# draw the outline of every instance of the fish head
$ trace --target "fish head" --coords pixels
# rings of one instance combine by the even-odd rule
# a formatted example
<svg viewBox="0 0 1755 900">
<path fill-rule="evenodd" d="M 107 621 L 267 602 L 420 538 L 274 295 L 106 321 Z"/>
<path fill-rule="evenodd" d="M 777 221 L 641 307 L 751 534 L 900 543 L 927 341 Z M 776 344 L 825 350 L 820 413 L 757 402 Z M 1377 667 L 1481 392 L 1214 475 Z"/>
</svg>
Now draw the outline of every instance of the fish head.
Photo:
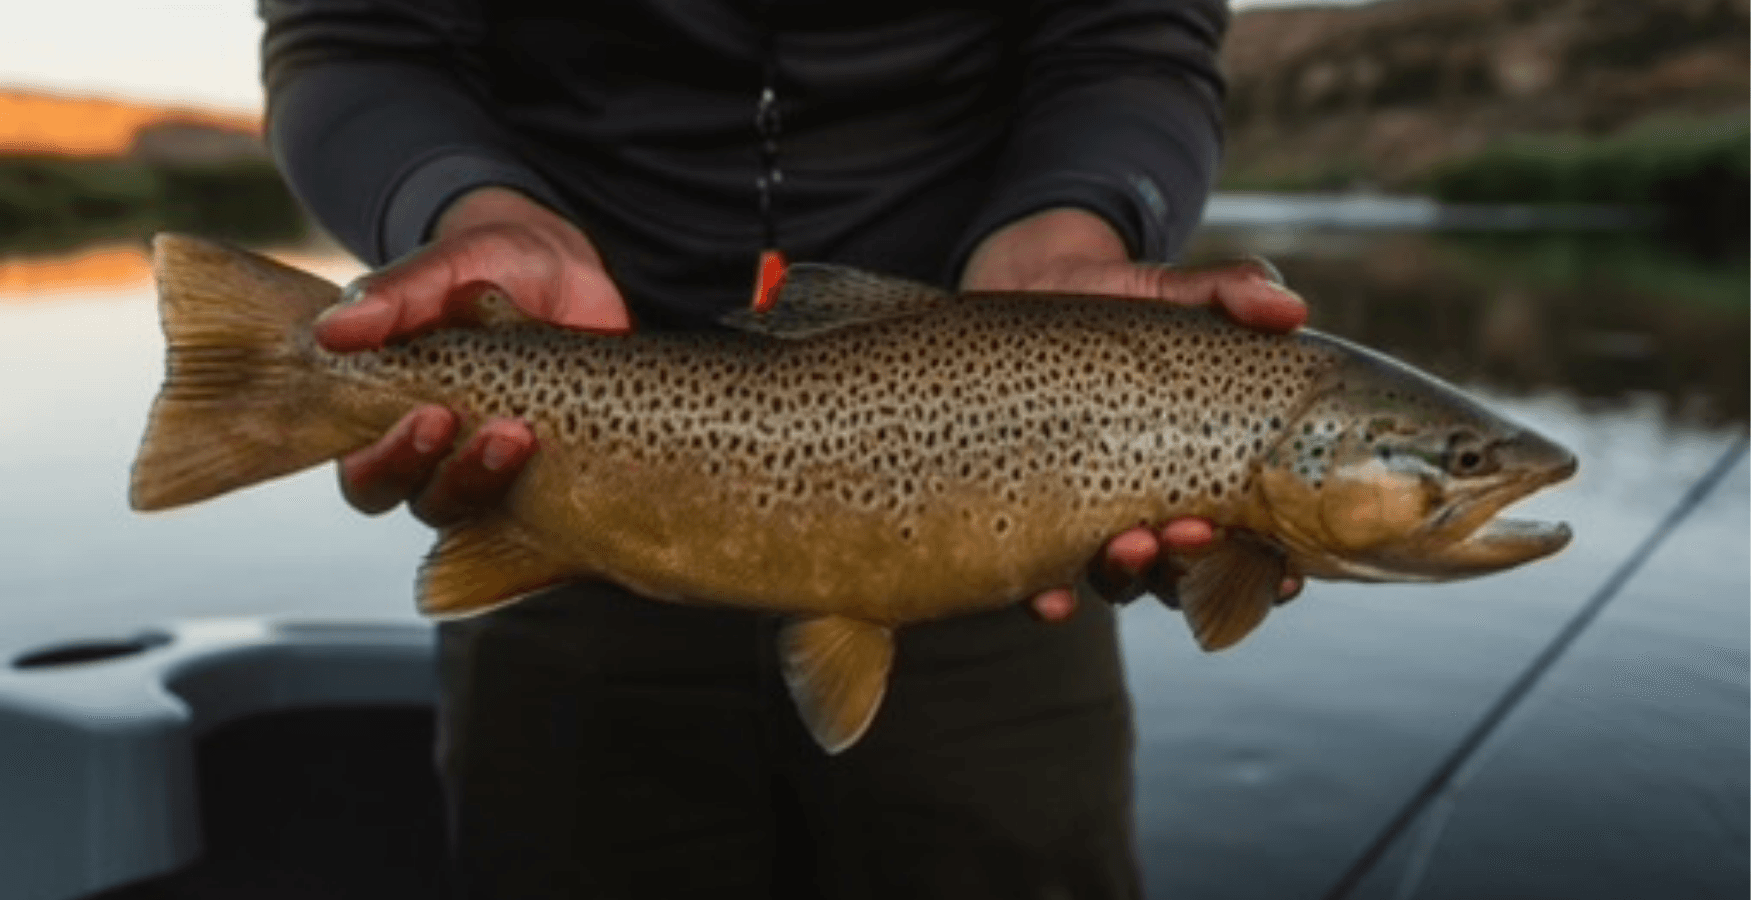
<svg viewBox="0 0 1755 900">
<path fill-rule="evenodd" d="M 1439 581 L 1487 574 L 1553 554 L 1569 543 L 1571 532 L 1565 524 L 1500 518 L 1504 508 L 1541 488 L 1572 476 L 1578 464 L 1567 449 L 1490 411 L 1455 387 L 1371 350 L 1345 345 L 1341 361 L 1320 378 L 1309 404 L 1265 456 L 1257 482 L 1262 503 L 1295 568 L 1309 576 L 1372 581 Z"/>
</svg>

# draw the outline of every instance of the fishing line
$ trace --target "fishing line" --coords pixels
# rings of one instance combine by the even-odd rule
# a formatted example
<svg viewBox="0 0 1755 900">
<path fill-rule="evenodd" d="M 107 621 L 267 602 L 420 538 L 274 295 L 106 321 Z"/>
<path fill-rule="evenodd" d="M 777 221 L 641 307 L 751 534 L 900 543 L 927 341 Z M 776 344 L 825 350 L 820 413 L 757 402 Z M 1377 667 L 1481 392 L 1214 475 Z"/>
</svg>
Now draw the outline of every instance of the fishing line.
<svg viewBox="0 0 1755 900">
<path fill-rule="evenodd" d="M 1323 896 L 1325 900 L 1342 900 L 1350 894 L 1403 833 L 1430 804 L 1449 792 L 1459 771 L 1519 702 L 1678 526 L 1703 501 L 1747 451 L 1749 436 L 1743 433 L 1689 489 L 1663 519 L 1518 676 L 1425 781 L 1418 790 Z M 1422 857 L 1436 849 L 1436 835 L 1432 833 L 1422 844 Z M 1424 860 L 1417 858 L 1411 864 L 1424 869 Z M 1402 888 L 1407 889 L 1410 883 L 1404 878 Z"/>
</svg>

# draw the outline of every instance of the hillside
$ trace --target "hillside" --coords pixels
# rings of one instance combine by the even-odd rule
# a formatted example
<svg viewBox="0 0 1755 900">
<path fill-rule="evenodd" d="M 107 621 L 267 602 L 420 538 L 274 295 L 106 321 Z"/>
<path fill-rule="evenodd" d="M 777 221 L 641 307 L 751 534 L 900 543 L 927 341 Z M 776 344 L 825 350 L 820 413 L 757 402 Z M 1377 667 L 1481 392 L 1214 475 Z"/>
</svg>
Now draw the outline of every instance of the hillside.
<svg viewBox="0 0 1755 900">
<path fill-rule="evenodd" d="M 1431 189 L 1423 179 L 1441 161 L 1470 157 L 1513 137 L 1534 137 L 1541 153 L 1548 138 L 1604 137 L 1642 128 L 1688 135 L 1734 116 L 1746 122 L 1749 103 L 1749 0 L 1382 0 L 1368 5 L 1289 7 L 1245 10 L 1235 17 L 1222 60 L 1229 80 L 1226 186 L 1284 188 L 1367 186 Z M 208 164 L 244 160 L 266 165 L 257 115 L 182 108 L 0 88 L 0 157 L 41 156 L 130 158 L 152 164 Z"/>
<path fill-rule="evenodd" d="M 1228 77 L 1228 180 L 1234 183 L 1358 182 L 1395 185 L 1448 158 L 1470 155 L 1513 135 L 1611 135 L 1660 118 L 1683 126 L 1747 112 L 1749 100 L 1749 0 L 1383 0 L 1366 6 L 1280 8 L 1245 11 L 1235 17 L 1223 60 Z"/>
<path fill-rule="evenodd" d="M 195 231 L 257 242 L 294 240 L 305 232 L 304 220 L 261 144 L 259 118 L 248 114 L 0 89 L 0 249 L 37 251 L 129 237 L 164 229 Z"/>
<path fill-rule="evenodd" d="M 211 158 L 216 144 L 228 146 L 227 155 L 249 155 L 259 142 L 260 124 L 257 116 L 237 112 L 162 106 L 92 97 L 69 96 L 46 92 L 0 88 L 0 156 L 117 157 L 127 155 L 144 136 L 150 153 L 179 155 L 184 147 L 193 146 L 196 157 Z"/>
</svg>

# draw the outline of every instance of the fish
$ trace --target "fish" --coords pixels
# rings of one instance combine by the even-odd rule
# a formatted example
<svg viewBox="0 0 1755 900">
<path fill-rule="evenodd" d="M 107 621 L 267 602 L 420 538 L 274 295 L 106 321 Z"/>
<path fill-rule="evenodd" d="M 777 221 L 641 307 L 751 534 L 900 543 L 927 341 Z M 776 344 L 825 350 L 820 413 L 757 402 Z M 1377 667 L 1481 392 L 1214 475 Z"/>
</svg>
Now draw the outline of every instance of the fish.
<svg viewBox="0 0 1755 900">
<path fill-rule="evenodd" d="M 799 716 L 829 753 L 854 745 L 879 712 L 900 627 L 1004 606 L 1078 578 L 1109 538 L 1132 527 L 1192 515 L 1214 521 L 1224 538 L 1208 551 L 1181 556 L 1176 598 L 1198 644 L 1209 652 L 1234 645 L 1264 622 L 1286 577 L 1394 582 L 1440 581 L 1484 575 L 1557 553 L 1571 538 L 1566 524 L 1501 518 L 1504 507 L 1575 472 L 1574 454 L 1430 375 L 1367 348 L 1309 329 L 1279 335 L 1246 330 L 1213 311 L 1148 299 L 1039 293 L 961 293 L 840 266 L 799 263 L 789 267 L 770 308 L 732 311 L 715 330 L 587 334 L 534 322 L 491 288 L 474 300 L 475 324 L 444 328 L 369 352 L 334 353 L 316 344 L 311 326 L 342 294 L 336 284 L 251 252 L 190 236 L 158 234 L 152 246 L 168 363 L 131 475 L 130 505 L 141 512 L 177 507 L 320 464 L 373 442 L 417 404 L 445 404 L 470 428 L 494 416 L 527 421 L 540 447 L 499 507 L 441 531 L 417 578 L 418 608 L 436 619 L 481 614 L 559 582 L 608 579 L 653 600 L 736 607 L 784 616 L 776 649 Z"/>
</svg>

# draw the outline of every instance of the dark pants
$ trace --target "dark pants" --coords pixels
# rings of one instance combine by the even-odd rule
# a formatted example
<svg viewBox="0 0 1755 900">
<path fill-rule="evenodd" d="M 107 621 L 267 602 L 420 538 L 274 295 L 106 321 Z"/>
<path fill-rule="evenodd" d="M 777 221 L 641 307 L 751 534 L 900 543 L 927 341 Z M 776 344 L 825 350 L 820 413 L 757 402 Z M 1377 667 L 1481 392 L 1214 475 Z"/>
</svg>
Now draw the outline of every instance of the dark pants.
<svg viewBox="0 0 1755 900">
<path fill-rule="evenodd" d="M 458 880 L 470 900 L 601 897 L 1106 898 L 1139 896 L 1132 837 L 1131 720 L 1120 669 L 1113 612 L 1103 603 L 1084 603 L 1072 622 L 1051 627 L 1021 607 L 903 629 L 885 704 L 862 742 L 837 757 L 822 754 L 797 720 L 777 667 L 775 618 L 734 611 L 664 605 L 596 584 L 570 586 L 441 630 L 442 703 L 440 760 L 449 801 Z"/>
</svg>

